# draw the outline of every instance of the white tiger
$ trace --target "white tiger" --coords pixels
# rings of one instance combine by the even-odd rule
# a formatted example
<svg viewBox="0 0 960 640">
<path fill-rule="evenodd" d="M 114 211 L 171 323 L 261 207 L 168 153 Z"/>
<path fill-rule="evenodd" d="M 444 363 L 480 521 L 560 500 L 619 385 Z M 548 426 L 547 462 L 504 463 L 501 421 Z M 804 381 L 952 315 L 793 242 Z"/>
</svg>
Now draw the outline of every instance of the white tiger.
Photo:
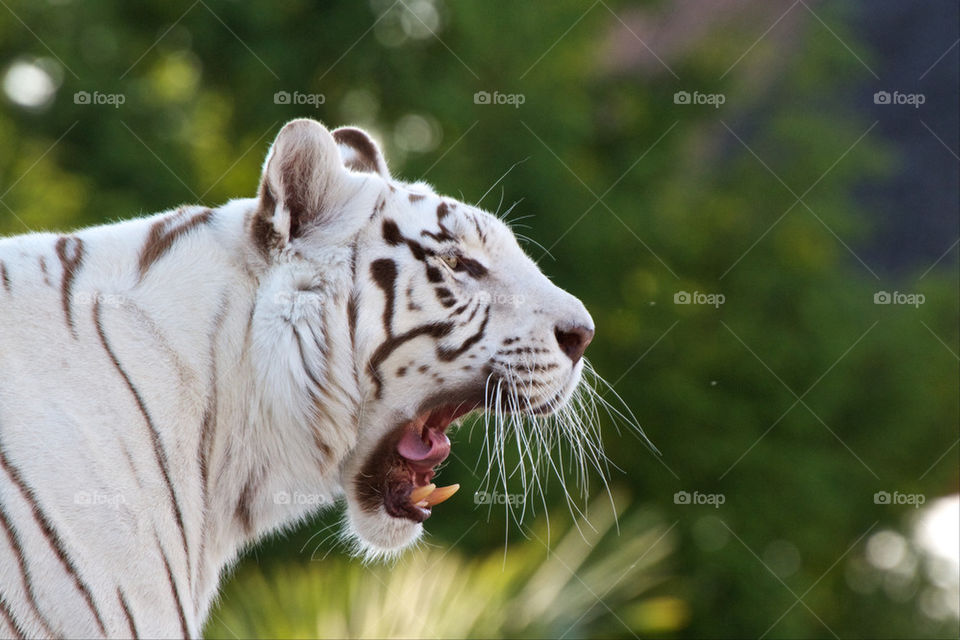
<svg viewBox="0 0 960 640">
<path fill-rule="evenodd" d="M 434 469 L 451 451 L 446 428 L 467 412 L 508 401 L 514 410 L 547 415 L 565 404 L 581 377 L 584 350 L 594 334 L 592 318 L 577 299 L 548 282 L 499 218 L 437 194 L 424 184 L 405 184 L 390 177 L 379 148 L 358 128 L 327 129 L 313 120 L 296 120 L 283 127 L 266 159 L 257 198 L 234 200 L 217 209 L 191 207 L 65 235 L 38 233 L 0 240 L 0 634 L 14 637 L 199 637 L 223 572 L 244 546 L 345 496 L 348 528 L 360 551 L 376 557 L 415 542 L 432 507 L 450 496 L 457 487 L 434 487 Z M 282 499 L 294 495 L 320 496 L 312 501 Z"/>
</svg>

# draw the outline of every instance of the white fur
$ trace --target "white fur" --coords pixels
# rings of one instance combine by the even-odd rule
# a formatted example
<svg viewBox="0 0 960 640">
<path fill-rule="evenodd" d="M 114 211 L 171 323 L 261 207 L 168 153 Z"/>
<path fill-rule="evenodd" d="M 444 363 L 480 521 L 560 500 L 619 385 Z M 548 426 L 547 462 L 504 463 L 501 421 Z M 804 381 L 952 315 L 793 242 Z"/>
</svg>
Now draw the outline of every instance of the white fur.
<svg viewBox="0 0 960 640">
<path fill-rule="evenodd" d="M 180 235 L 140 278 L 141 249 L 159 220 L 169 230 L 204 212 L 197 206 L 77 232 L 84 256 L 68 291 L 74 331 L 67 324 L 61 295 L 65 271 L 55 247 L 60 236 L 40 233 L 0 240 L 0 264 L 9 283 L 0 285 L 0 446 L 8 467 L 0 470 L 0 505 L 11 531 L 0 530 L 0 631 L 8 635 L 128 636 L 131 630 L 119 594 L 125 599 L 141 637 L 176 637 L 183 634 L 164 559 L 169 565 L 190 637 L 200 636 L 222 574 L 243 548 L 266 534 L 289 526 L 345 495 L 350 532 L 362 552 L 374 556 L 407 546 L 419 537 L 423 526 L 359 506 L 353 482 L 373 446 L 394 424 L 413 417 L 429 389 L 477 384 L 476 374 L 463 371 L 469 353 L 485 363 L 509 335 L 545 349 L 542 361 L 556 364 L 549 385 L 525 389 L 528 407 L 562 404 L 575 386 L 581 371 L 558 349 L 552 333 L 556 323 L 593 324 L 580 302 L 551 284 L 522 252 L 507 227 L 487 213 L 436 195 L 426 184 L 409 186 L 379 174 L 348 171 L 357 151 L 336 143 L 321 125 L 299 121 L 284 128 L 267 159 L 261 191 L 272 186 L 277 202 L 271 222 L 282 243 L 264 256 L 251 240 L 251 226 L 263 200 L 237 199 L 213 211 L 208 221 Z M 458 284 L 457 301 L 490 305 L 490 320 L 484 337 L 454 362 L 437 362 L 435 347 L 456 348 L 479 328 L 480 313 L 436 342 L 427 337 L 411 340 L 392 354 L 383 370 L 383 396 L 377 400 L 366 363 L 386 336 L 383 324 L 384 294 L 371 280 L 369 265 L 378 258 L 394 259 L 399 271 L 394 333 L 449 314 L 419 275 L 423 268 L 404 247 L 387 246 L 382 235 L 383 219 L 394 220 L 405 236 L 422 240 L 422 230 L 438 231 L 436 211 L 441 201 L 455 206 L 446 221 L 465 253 L 491 269 L 485 278 Z M 110 353 L 136 389 L 159 438 L 182 517 L 186 551 L 144 414 Z M 284 203 L 293 188 L 316 209 L 298 237 L 290 238 L 292 214 Z M 282 161 L 307 162 L 308 183 L 283 184 Z M 38 521 L 32 505 L 38 506 L 77 574 L 71 576 Z M 407 362 L 426 362 L 444 382 L 412 372 L 404 378 L 392 373 Z M 358 309 L 356 334 L 351 340 L 347 309 L 352 298 Z M 11 534 L 18 540 L 33 596 L 29 594 Z M 283 496 L 310 496 L 309 504 L 285 501 Z M 94 318 L 99 317 L 109 349 L 105 348 Z M 95 608 L 88 605 L 78 581 L 89 591 Z M 206 457 L 207 483 L 202 483 L 201 456 Z M 513 385 L 523 389 L 523 377 L 513 372 Z M 411 311 L 404 294 L 409 285 L 413 291 Z"/>
</svg>

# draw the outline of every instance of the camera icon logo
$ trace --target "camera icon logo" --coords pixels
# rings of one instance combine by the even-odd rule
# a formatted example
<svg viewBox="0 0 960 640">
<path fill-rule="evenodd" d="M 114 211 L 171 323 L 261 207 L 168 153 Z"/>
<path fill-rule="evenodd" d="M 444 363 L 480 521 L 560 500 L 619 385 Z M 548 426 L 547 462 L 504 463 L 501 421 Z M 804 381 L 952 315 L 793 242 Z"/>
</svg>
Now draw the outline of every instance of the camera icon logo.
<svg viewBox="0 0 960 640">
<path fill-rule="evenodd" d="M 685 105 L 691 103 L 691 94 L 686 91 L 679 91 L 674 93 L 673 100 L 675 104 L 681 104 Z"/>
<path fill-rule="evenodd" d="M 679 291 L 674 294 L 674 303 L 678 304 L 687 305 L 692 303 L 692 297 L 690 293 L 685 291 Z"/>
<path fill-rule="evenodd" d="M 86 91 L 79 91 L 74 93 L 73 99 L 75 104 L 82 105 L 86 105 L 91 104 L 91 94 Z"/>
<path fill-rule="evenodd" d="M 280 105 L 284 105 L 291 104 L 291 94 L 286 91 L 279 91 L 274 94 L 273 100 L 275 104 Z"/>
<path fill-rule="evenodd" d="M 474 94 L 473 99 L 475 104 L 482 105 L 486 105 L 491 104 L 491 94 L 486 91 L 479 91 Z"/>
<path fill-rule="evenodd" d="M 874 93 L 874 104 L 891 104 L 891 94 L 886 91 L 879 91 Z"/>
<path fill-rule="evenodd" d="M 874 494 L 874 503 L 880 505 L 891 504 L 891 493 L 884 491 L 879 491 Z"/>
<path fill-rule="evenodd" d="M 892 297 L 890 293 L 886 291 L 879 291 L 874 294 L 874 304 L 887 305 L 891 304 L 892 300 Z"/>
<path fill-rule="evenodd" d="M 291 504 L 291 497 L 290 493 L 285 491 L 281 491 L 274 494 L 274 503 L 280 505 L 287 505 Z"/>
<path fill-rule="evenodd" d="M 675 504 L 682 505 L 686 505 L 691 504 L 691 494 L 686 491 L 679 491 L 674 494 L 673 500 Z"/>
</svg>

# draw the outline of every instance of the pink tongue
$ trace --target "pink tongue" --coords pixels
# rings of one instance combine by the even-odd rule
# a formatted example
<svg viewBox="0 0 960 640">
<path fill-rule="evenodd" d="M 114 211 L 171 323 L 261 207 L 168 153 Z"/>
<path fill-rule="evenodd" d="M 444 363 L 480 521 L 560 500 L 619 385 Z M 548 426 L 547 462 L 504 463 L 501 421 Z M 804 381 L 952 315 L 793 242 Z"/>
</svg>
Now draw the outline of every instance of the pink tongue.
<svg viewBox="0 0 960 640">
<path fill-rule="evenodd" d="M 423 437 L 414 427 L 406 430 L 397 445 L 397 450 L 411 465 L 416 471 L 427 472 L 448 457 L 451 446 L 450 441 L 446 434 L 433 429 L 425 428 Z"/>
</svg>

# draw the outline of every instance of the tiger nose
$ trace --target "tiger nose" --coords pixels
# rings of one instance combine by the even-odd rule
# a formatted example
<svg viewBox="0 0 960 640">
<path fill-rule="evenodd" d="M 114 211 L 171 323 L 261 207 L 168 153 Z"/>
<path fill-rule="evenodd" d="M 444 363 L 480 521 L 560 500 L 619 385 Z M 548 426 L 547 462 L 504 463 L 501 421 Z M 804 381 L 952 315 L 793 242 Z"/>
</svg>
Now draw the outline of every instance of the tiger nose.
<svg viewBox="0 0 960 640">
<path fill-rule="evenodd" d="M 583 325 L 569 325 L 561 326 L 559 325 L 555 327 L 555 336 L 558 344 L 561 349 L 571 360 L 575 365 L 581 358 L 585 350 L 592 340 L 595 333 L 593 329 Z"/>
</svg>

